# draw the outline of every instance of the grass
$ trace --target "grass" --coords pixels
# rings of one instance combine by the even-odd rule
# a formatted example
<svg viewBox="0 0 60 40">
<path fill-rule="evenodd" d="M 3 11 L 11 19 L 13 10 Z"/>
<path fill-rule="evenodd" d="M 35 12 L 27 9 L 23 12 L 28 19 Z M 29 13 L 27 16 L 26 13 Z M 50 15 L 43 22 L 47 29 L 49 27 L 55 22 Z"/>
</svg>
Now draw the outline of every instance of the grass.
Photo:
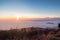
<svg viewBox="0 0 60 40">
<path fill-rule="evenodd" d="M 36 28 L 30 27 L 32 28 L 27 28 L 17 29 L 5 30 L 6 31 L 2 30 L 0 32 L 0 40 L 60 40 L 60 29 L 57 30 L 53 29 L 48 29 L 40 28 Z"/>
</svg>

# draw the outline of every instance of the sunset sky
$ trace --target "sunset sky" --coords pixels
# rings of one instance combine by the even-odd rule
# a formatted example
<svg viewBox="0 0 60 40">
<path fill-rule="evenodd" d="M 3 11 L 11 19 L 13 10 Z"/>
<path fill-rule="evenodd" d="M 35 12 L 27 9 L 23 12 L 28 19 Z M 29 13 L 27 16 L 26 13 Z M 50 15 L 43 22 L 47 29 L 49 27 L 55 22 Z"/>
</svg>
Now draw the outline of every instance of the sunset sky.
<svg viewBox="0 0 60 40">
<path fill-rule="evenodd" d="M 23 18 L 21 17 L 28 18 L 39 18 L 52 17 L 60 17 L 60 0 L 0 0 L 0 18 L 9 18 L 16 17 L 18 19 L 19 17 Z"/>
</svg>

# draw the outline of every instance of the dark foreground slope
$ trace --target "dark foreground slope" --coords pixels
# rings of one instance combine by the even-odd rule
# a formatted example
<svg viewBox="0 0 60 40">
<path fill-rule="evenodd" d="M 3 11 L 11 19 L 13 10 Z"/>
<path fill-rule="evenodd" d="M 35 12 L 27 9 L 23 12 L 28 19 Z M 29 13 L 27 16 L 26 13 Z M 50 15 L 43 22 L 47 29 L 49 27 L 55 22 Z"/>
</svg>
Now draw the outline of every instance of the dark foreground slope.
<svg viewBox="0 0 60 40">
<path fill-rule="evenodd" d="M 58 29 L 59 30 L 49 29 L 37 28 L 35 28 L 31 27 L 33 28 L 28 28 L 18 29 L 14 29 L 6 31 L 0 31 L 0 40 L 60 40 L 60 30 Z"/>
</svg>

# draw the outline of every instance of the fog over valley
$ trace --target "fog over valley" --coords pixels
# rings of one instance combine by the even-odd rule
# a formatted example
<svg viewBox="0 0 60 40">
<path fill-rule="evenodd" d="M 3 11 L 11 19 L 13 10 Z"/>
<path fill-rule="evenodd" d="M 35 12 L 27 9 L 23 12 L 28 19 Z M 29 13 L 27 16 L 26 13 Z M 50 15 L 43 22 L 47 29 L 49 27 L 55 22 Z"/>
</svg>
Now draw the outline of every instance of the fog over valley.
<svg viewBox="0 0 60 40">
<path fill-rule="evenodd" d="M 26 20 L 16 20 L 18 21 L 10 20 L 0 20 L 0 30 L 8 30 L 12 28 L 12 29 L 16 29 L 17 27 L 17 29 L 30 27 L 36 27 L 45 28 L 49 28 L 58 29 L 57 25 L 58 27 L 58 23 L 60 23 L 60 18 L 51 18 L 47 19 L 49 18 L 41 19 L 40 18 L 38 19 L 39 18 L 36 19 L 32 20 L 34 19 Z"/>
</svg>

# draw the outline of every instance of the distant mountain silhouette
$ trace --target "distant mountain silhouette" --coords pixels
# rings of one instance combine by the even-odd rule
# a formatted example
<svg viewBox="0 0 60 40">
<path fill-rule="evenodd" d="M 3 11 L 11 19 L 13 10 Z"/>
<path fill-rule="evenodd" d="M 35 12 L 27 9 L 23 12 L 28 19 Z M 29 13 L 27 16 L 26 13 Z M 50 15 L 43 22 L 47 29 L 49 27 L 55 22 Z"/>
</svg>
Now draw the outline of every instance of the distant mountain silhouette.
<svg viewBox="0 0 60 40">
<path fill-rule="evenodd" d="M 56 20 L 60 21 L 60 18 L 32 18 L 28 20 L 33 21 L 52 21 Z"/>
</svg>

